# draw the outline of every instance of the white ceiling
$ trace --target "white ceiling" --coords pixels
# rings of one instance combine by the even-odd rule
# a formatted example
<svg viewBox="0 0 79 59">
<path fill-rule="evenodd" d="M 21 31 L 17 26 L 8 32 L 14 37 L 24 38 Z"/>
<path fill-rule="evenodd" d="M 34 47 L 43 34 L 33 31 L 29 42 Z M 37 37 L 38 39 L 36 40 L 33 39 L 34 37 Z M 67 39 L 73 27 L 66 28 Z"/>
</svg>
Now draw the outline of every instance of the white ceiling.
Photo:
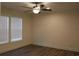
<svg viewBox="0 0 79 59">
<path fill-rule="evenodd" d="M 41 3 L 48 7 L 52 9 L 53 11 L 60 10 L 79 10 L 79 3 L 77 2 L 71 2 L 73 3 L 69 2 L 70 3 L 66 2 L 45 2 Z M 36 5 L 30 2 L 2 2 L 2 4 L 1 2 L 2 6 L 6 6 L 7 8 L 11 8 L 16 10 L 24 12 L 24 11 L 29 12 L 27 11 L 32 11 L 32 9 L 27 8 L 23 8 L 26 7 L 31 7 L 31 8 Z M 23 5 L 24 7 L 22 7 Z"/>
</svg>

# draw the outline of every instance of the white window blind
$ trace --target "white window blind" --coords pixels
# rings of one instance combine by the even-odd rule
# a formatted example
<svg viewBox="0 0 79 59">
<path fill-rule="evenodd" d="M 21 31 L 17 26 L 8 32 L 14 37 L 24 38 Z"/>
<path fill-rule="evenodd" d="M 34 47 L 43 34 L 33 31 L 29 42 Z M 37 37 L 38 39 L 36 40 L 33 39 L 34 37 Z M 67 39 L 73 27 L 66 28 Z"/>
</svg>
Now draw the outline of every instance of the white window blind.
<svg viewBox="0 0 79 59">
<path fill-rule="evenodd" d="M 9 18 L 5 16 L 0 16 L 0 44 L 8 43 L 9 41 Z"/>
<path fill-rule="evenodd" d="M 12 42 L 22 40 L 22 18 L 15 17 L 11 17 L 11 40 Z"/>
</svg>

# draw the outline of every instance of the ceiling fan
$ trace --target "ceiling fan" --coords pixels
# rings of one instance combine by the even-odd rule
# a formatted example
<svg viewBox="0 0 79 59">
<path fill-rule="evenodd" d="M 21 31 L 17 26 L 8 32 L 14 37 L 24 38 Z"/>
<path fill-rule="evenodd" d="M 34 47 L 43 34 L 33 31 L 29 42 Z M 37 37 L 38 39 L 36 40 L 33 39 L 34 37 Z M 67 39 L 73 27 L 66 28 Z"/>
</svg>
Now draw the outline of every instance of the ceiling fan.
<svg viewBox="0 0 79 59">
<path fill-rule="evenodd" d="M 34 14 L 38 14 L 42 11 L 52 11 L 52 9 L 48 7 L 47 7 L 41 2 L 29 2 L 35 5 L 34 7 L 33 5 L 32 9 L 31 7 L 27 7 L 23 6 L 22 7 L 31 9 L 33 12 Z"/>
</svg>

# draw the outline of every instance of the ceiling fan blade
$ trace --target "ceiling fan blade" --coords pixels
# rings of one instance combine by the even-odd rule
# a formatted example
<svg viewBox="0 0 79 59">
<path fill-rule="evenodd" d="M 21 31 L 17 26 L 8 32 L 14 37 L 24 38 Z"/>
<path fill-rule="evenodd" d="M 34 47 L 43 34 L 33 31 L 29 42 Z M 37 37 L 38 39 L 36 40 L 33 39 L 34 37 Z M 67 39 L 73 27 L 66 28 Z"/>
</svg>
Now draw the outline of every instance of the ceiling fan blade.
<svg viewBox="0 0 79 59">
<path fill-rule="evenodd" d="M 40 9 L 43 11 L 52 11 L 52 9 Z"/>
<path fill-rule="evenodd" d="M 27 12 L 32 12 L 32 10 L 23 11 L 26 13 Z"/>
<path fill-rule="evenodd" d="M 23 6 L 19 6 L 25 8 L 33 9 L 34 8 Z"/>
<path fill-rule="evenodd" d="M 49 8 L 49 10 L 45 5 L 41 4 L 43 5 L 40 5 L 42 11 L 51 11 L 53 10 Z"/>
</svg>

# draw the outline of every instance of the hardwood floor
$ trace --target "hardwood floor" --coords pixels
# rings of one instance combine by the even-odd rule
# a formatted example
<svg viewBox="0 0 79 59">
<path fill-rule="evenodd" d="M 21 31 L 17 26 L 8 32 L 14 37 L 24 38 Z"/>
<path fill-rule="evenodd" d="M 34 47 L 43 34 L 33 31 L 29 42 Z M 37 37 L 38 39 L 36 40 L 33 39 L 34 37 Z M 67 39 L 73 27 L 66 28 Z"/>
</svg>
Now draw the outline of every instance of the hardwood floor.
<svg viewBox="0 0 79 59">
<path fill-rule="evenodd" d="M 59 49 L 46 47 L 34 45 L 30 45 L 17 49 L 13 50 L 2 54 L 0 54 L 0 56 L 79 56 L 79 52 L 70 51 Z"/>
</svg>

